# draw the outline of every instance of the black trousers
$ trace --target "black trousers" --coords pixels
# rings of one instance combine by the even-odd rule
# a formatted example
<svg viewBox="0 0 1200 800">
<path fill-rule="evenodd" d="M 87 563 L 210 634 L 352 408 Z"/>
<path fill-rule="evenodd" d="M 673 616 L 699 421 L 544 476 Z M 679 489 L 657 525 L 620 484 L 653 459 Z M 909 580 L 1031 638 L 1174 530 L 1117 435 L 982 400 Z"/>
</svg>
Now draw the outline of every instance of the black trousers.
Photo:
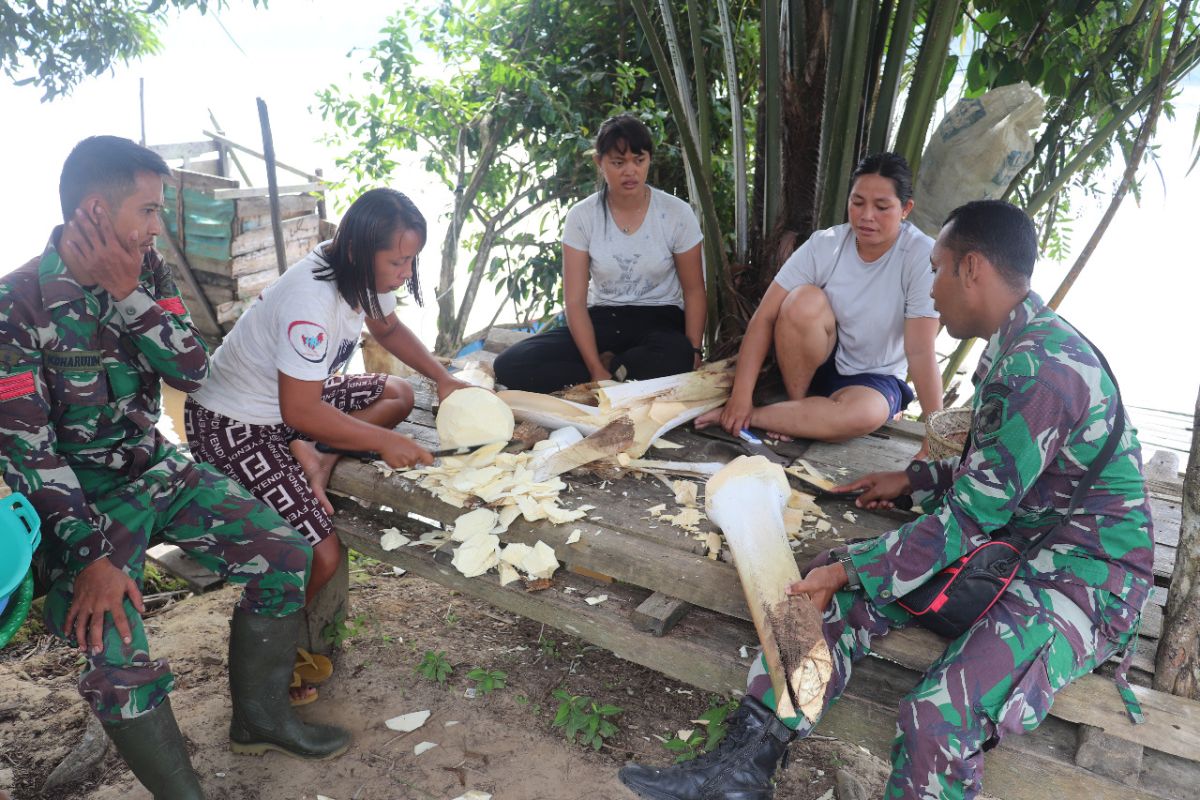
<svg viewBox="0 0 1200 800">
<path fill-rule="evenodd" d="M 626 369 L 628 379 L 647 379 L 691 371 L 694 363 L 693 346 L 684 333 L 684 312 L 676 306 L 597 306 L 587 309 L 594 329 L 598 351 L 614 353 L 612 371 L 623 365 Z M 590 380 L 591 376 L 566 325 L 533 336 L 507 349 L 495 359 L 494 368 L 497 381 L 509 388 L 545 393 Z"/>
</svg>

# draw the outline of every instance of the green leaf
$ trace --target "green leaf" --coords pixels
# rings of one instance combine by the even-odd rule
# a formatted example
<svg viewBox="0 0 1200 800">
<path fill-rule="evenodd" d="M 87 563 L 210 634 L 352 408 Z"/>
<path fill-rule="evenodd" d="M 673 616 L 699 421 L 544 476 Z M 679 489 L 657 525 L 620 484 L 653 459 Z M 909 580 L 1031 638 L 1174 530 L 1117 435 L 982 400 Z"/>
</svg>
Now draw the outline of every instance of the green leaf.
<svg viewBox="0 0 1200 800">
<path fill-rule="evenodd" d="M 984 31 L 989 31 L 1005 17 L 1005 12 L 1001 10 L 994 10 L 981 12 L 975 16 L 975 23 L 978 28 Z"/>
</svg>

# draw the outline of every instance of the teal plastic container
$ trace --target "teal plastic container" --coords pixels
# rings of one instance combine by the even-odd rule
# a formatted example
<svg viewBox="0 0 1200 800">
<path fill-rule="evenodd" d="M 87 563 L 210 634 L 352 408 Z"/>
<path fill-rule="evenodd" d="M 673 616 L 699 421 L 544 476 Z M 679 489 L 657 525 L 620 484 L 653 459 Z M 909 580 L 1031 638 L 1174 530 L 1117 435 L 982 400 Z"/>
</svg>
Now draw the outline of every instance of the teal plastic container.
<svg viewBox="0 0 1200 800">
<path fill-rule="evenodd" d="M 3 611 L 10 597 L 21 585 L 29 572 L 32 558 L 41 538 L 39 517 L 27 499 L 20 492 L 0 499 L 0 615 Z"/>
</svg>

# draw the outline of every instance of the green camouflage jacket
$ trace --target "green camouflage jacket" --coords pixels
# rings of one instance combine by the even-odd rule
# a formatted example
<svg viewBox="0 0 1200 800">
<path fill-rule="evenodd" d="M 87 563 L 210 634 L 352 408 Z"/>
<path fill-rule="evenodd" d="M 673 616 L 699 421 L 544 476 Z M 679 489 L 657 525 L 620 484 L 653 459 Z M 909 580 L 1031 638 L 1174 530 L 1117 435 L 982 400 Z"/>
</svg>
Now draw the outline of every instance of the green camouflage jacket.
<svg viewBox="0 0 1200 800">
<path fill-rule="evenodd" d="M 43 255 L 0 279 L 0 466 L 7 486 L 28 496 L 43 520 L 44 564 L 52 573 L 64 570 L 72 575 L 113 550 L 106 536 L 107 521 L 96 514 L 88 499 L 141 476 L 172 448 L 155 428 L 160 412 L 160 379 L 183 392 L 193 392 L 207 376 L 208 358 L 204 344 L 194 330 L 166 264 L 155 250 L 145 255 L 139 288 L 117 303 L 101 288 L 84 289 L 69 273 L 54 247 L 61 230 L 56 229 Z"/>
<path fill-rule="evenodd" d="M 1057 524 L 1066 511 L 1074 487 L 1103 445 L 1117 414 L 1115 387 L 1088 343 L 1031 292 L 989 341 L 974 377 L 976 388 L 970 447 L 963 459 L 910 463 L 908 475 L 919 502 L 933 511 L 877 539 L 850 546 L 851 560 L 870 599 L 879 607 L 887 606 L 987 539 L 1001 527 L 1030 537 Z M 1026 578 L 1053 582 L 1088 607 L 1094 605 L 1086 593 L 1101 588 L 1124 601 L 1124 610 L 1108 622 L 1116 633 L 1133 626 L 1152 585 L 1153 543 L 1151 516 L 1141 469 L 1140 444 L 1128 421 L 1121 443 L 1072 518 L 1027 564 Z"/>
</svg>

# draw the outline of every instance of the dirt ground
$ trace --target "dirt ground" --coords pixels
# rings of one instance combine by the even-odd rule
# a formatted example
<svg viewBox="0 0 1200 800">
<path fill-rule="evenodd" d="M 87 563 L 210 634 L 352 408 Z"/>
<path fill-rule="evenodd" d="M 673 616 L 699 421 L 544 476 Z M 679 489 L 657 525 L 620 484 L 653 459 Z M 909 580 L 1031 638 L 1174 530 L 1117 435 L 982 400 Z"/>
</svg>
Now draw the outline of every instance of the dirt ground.
<svg viewBox="0 0 1200 800">
<path fill-rule="evenodd" d="M 232 587 L 185 599 L 147 619 L 153 654 L 170 658 L 178 682 L 171 699 L 208 797 L 235 800 L 431 800 L 452 800 L 473 789 L 503 800 L 633 799 L 615 775 L 627 758 L 668 765 L 673 757 L 661 744 L 722 699 L 711 696 L 536 623 L 521 619 L 411 575 L 395 576 L 387 565 L 358 562 L 352 574 L 353 633 L 336 657 L 335 677 L 320 687 L 320 700 L 300 710 L 304 718 L 350 728 L 355 740 L 347 755 L 331 762 L 305 762 L 273 753 L 260 757 L 233 756 L 227 746 L 229 703 L 225 673 L 228 617 L 238 594 Z M 99 770 L 83 782 L 39 795 L 46 777 L 81 737 L 88 711 L 75 690 L 78 655 L 46 636 L 0 651 L 0 776 L 10 768 L 12 800 L 47 797 L 57 800 L 142 800 L 149 797 L 111 749 Z M 886 774 L 885 765 L 855 746 L 815 736 L 794 746 L 775 795 L 786 800 L 832 800 L 838 770 L 856 775 L 870 797 L 879 797 Z M 569 742 L 553 723 L 559 701 L 551 695 L 559 688 L 623 708 L 615 733 L 598 752 Z M 426 650 L 443 650 L 454 669 L 444 686 L 414 671 Z M 477 666 L 506 672 L 506 687 L 472 698 L 467 673 Z M 432 712 L 424 726 L 406 735 L 385 728 L 386 719 L 422 709 Z M 415 756 L 414 746 L 429 741 L 438 746 Z"/>
</svg>

